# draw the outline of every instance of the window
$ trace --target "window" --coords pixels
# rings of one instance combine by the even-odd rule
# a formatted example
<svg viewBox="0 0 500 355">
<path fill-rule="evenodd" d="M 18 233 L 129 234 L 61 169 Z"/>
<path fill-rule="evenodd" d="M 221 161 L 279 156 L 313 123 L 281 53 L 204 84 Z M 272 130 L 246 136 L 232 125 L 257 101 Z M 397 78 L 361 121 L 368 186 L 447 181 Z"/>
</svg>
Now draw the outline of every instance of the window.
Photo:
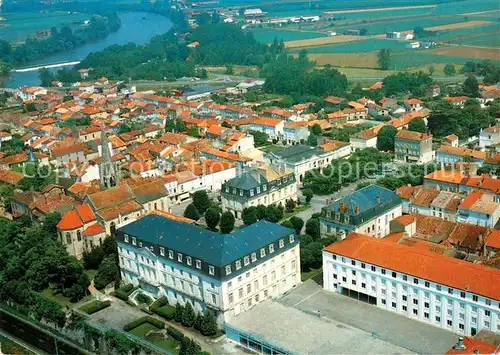
<svg viewBox="0 0 500 355">
<path fill-rule="evenodd" d="M 279 241 L 279 247 L 282 248 L 284 247 L 284 241 L 285 240 L 281 239 Z"/>
<path fill-rule="evenodd" d="M 354 267 L 356 265 L 356 261 L 355 260 L 351 260 L 351 263 Z"/>
<path fill-rule="evenodd" d="M 403 311 L 406 312 L 407 312 L 407 306 L 403 305 L 402 308 Z"/>
<path fill-rule="evenodd" d="M 397 277 L 397 273 L 396 272 L 392 272 L 392 277 L 395 278 Z"/>
<path fill-rule="evenodd" d="M 159 250 L 161 256 L 165 256 L 165 251 L 164 247 L 160 247 Z"/>
<path fill-rule="evenodd" d="M 260 251 L 260 255 L 261 259 L 263 257 L 265 257 L 266 253 L 264 248 L 261 248 Z"/>
<path fill-rule="evenodd" d="M 486 317 L 489 317 L 490 315 L 490 311 L 489 310 L 485 310 L 484 313 Z"/>
<path fill-rule="evenodd" d="M 486 305 L 490 306 L 491 304 L 491 300 L 489 299 L 485 299 L 485 301 Z"/>
<path fill-rule="evenodd" d="M 424 313 L 424 317 L 425 319 L 429 319 L 429 313 L 425 312 Z"/>
<path fill-rule="evenodd" d="M 365 263 L 361 263 L 361 268 L 365 269 L 366 268 L 366 264 Z"/>
<path fill-rule="evenodd" d="M 230 264 L 229 266 L 228 264 L 225 268 L 226 275 L 230 275 L 232 271 L 231 268 Z"/>
<path fill-rule="evenodd" d="M 460 292 L 460 296 L 461 298 L 465 298 L 466 297 L 465 292 Z"/>
<path fill-rule="evenodd" d="M 478 302 L 478 296 L 477 295 L 473 295 L 472 297 L 474 302 Z"/>
<path fill-rule="evenodd" d="M 418 315 L 418 310 L 417 309 L 413 309 L 413 313 L 414 315 Z"/>
<path fill-rule="evenodd" d="M 453 294 L 453 289 L 452 288 L 448 288 L 448 292 L 449 294 Z"/>
<path fill-rule="evenodd" d="M 450 327 L 452 327 L 452 320 L 447 320 L 447 325 Z"/>
<path fill-rule="evenodd" d="M 209 266 L 208 269 L 209 269 L 209 273 L 210 275 L 214 275 L 215 273 L 215 268 L 213 266 Z"/>
<path fill-rule="evenodd" d="M 215 294 L 211 294 L 212 302 L 214 304 L 216 304 L 216 298 Z"/>
<path fill-rule="evenodd" d="M 436 322 L 440 322 L 440 316 L 436 316 L 435 318 Z"/>
<path fill-rule="evenodd" d="M 201 269 L 201 260 L 196 260 L 195 263 L 196 268 Z"/>
<path fill-rule="evenodd" d="M 430 283 L 427 281 L 425 281 L 425 287 L 429 288 L 430 287 Z"/>
<path fill-rule="evenodd" d="M 132 237 L 132 244 L 135 245 L 137 244 L 136 238 L 134 237 Z"/>
<path fill-rule="evenodd" d="M 346 280 L 346 277 L 342 277 L 342 281 L 345 282 L 346 282 L 347 278 Z"/>
<path fill-rule="evenodd" d="M 257 260 L 256 255 L 256 253 L 252 253 L 251 256 L 251 261 L 254 262 Z"/>
<path fill-rule="evenodd" d="M 413 299 L 413 304 L 418 305 L 418 299 Z"/>
<path fill-rule="evenodd" d="M 425 308 L 429 308 L 429 302 L 424 302 L 424 306 Z"/>
<path fill-rule="evenodd" d="M 187 256 L 186 259 L 187 265 L 191 266 L 192 264 L 192 258 L 189 256 Z"/>
<path fill-rule="evenodd" d="M 396 306 L 396 302 L 392 302 L 391 304 L 392 308 L 394 308 L 395 310 Z"/>
<path fill-rule="evenodd" d="M 381 272 L 384 276 L 386 273 L 386 269 L 381 269 Z"/>
<path fill-rule="evenodd" d="M 436 285 L 436 287 L 437 291 L 441 291 L 441 286 L 440 285 Z"/>
<path fill-rule="evenodd" d="M 129 241 L 129 236 L 126 234 L 124 234 L 124 241 L 128 243 Z"/>
<path fill-rule="evenodd" d="M 71 244 L 71 237 L 70 233 L 66 233 L 66 242 L 67 244 Z"/>
<path fill-rule="evenodd" d="M 289 237 L 289 242 L 292 243 L 294 242 L 294 236 L 292 233 Z"/>
<path fill-rule="evenodd" d="M 356 271 L 354 270 L 352 270 L 352 275 L 356 276 L 354 275 L 356 275 Z"/>
<path fill-rule="evenodd" d="M 375 272 L 376 271 L 376 267 L 375 266 L 371 266 L 371 271 Z"/>
<path fill-rule="evenodd" d="M 270 244 L 269 247 L 269 253 L 273 253 L 274 251 L 274 244 Z"/>
<path fill-rule="evenodd" d="M 243 288 L 240 288 L 238 292 L 239 292 L 239 299 L 243 298 Z"/>
<path fill-rule="evenodd" d="M 382 299 L 382 304 L 385 305 L 386 304 L 386 300 L 384 299 Z"/>
<path fill-rule="evenodd" d="M 417 278 L 414 278 L 413 281 L 414 284 L 418 284 L 419 282 Z"/>
<path fill-rule="evenodd" d="M 402 296 L 403 301 L 407 301 L 407 296 L 405 295 Z"/>
<path fill-rule="evenodd" d="M 364 283 L 362 283 L 361 286 L 362 288 L 366 288 L 366 284 Z"/>
<path fill-rule="evenodd" d="M 178 252 L 177 257 L 178 262 L 182 262 L 183 255 L 179 253 Z"/>
<path fill-rule="evenodd" d="M 170 259 L 173 259 L 174 257 L 174 252 L 171 250 L 169 250 L 168 253 Z"/>
<path fill-rule="evenodd" d="M 228 297 L 229 299 L 229 304 L 230 304 L 232 305 L 234 300 L 233 293 L 230 293 Z"/>
<path fill-rule="evenodd" d="M 247 294 L 250 294 L 251 292 L 251 284 L 247 284 Z"/>
<path fill-rule="evenodd" d="M 355 285 L 356 285 L 356 281 L 354 280 L 352 280 L 352 284 Z"/>
<path fill-rule="evenodd" d="M 244 266 L 247 266 L 250 262 L 249 258 L 250 257 L 246 256 L 244 258 Z"/>
<path fill-rule="evenodd" d="M 239 270 L 241 267 L 241 262 L 242 261 L 238 260 L 235 262 L 236 268 L 236 270 Z"/>
<path fill-rule="evenodd" d="M 459 323 L 459 328 L 460 330 L 464 330 L 464 324 Z"/>
</svg>

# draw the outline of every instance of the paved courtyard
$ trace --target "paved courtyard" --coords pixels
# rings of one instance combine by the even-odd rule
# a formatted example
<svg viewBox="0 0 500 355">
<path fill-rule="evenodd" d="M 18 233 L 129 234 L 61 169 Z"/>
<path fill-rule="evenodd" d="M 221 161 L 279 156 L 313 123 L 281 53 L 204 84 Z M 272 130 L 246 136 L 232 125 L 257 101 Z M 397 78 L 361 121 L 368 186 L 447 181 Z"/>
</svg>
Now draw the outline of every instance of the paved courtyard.
<svg viewBox="0 0 500 355">
<path fill-rule="evenodd" d="M 389 343 L 393 344 L 412 352 L 426 354 L 442 354 L 457 342 L 457 335 L 446 330 L 423 323 L 342 295 L 325 291 L 316 283 L 312 280 L 308 280 L 278 301 L 282 304 L 312 314 L 316 314 L 322 318 L 339 322 L 361 330 Z"/>
</svg>

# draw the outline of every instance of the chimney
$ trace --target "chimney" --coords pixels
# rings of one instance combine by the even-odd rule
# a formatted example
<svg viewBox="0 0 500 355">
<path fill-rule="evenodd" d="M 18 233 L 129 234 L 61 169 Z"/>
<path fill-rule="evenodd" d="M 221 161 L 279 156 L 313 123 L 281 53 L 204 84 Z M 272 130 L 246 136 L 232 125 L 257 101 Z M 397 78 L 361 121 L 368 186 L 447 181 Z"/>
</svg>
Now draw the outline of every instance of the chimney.
<svg viewBox="0 0 500 355">
<path fill-rule="evenodd" d="M 355 209 L 355 214 L 358 215 L 359 213 L 359 206 L 356 206 Z"/>
<path fill-rule="evenodd" d="M 461 336 L 458 337 L 458 342 L 455 344 L 453 348 L 456 350 L 466 350 L 466 347 L 463 342 L 463 337 Z"/>
</svg>

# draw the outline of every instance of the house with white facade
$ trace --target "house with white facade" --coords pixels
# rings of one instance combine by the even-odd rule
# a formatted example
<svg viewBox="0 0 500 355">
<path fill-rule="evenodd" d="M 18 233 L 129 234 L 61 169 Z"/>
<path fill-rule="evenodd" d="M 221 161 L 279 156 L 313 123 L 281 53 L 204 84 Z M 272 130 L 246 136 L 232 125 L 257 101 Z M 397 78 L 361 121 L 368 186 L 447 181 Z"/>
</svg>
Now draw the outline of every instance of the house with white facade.
<svg viewBox="0 0 500 355">
<path fill-rule="evenodd" d="M 273 204 L 285 206 L 287 200 L 291 199 L 297 201 L 297 186 L 295 176 L 292 170 L 282 167 L 275 167 L 268 165 L 262 165 L 248 170 L 247 170 L 222 185 L 222 207 L 223 211 L 230 211 L 237 218 L 241 218 L 244 209 L 253 206 L 263 205 L 267 206 Z"/>
<path fill-rule="evenodd" d="M 464 335 L 474 335 L 484 328 L 494 332 L 500 332 L 500 270 L 443 255 L 429 249 L 413 247 L 405 244 L 400 244 L 386 238 L 374 238 L 367 235 L 352 233 L 346 239 L 327 246 L 323 251 L 323 286 L 325 290 L 355 297 L 388 311 L 394 312 L 418 321 Z"/>
<path fill-rule="evenodd" d="M 500 126 L 493 126 L 485 129 L 482 129 L 479 135 L 479 146 L 481 150 L 484 150 L 489 148 L 490 147 L 494 147 L 500 144 Z"/>
<path fill-rule="evenodd" d="M 458 207 L 458 221 L 460 222 L 467 223 L 490 228 L 495 228 L 500 218 L 500 203 L 495 201 L 495 196 L 486 193 L 480 190 L 474 190 L 468 195 Z"/>
<path fill-rule="evenodd" d="M 248 125 L 250 130 L 265 133 L 268 135 L 269 139 L 281 139 L 283 135 L 285 121 L 280 119 L 272 118 L 258 118 Z"/>
<path fill-rule="evenodd" d="M 424 164 L 430 162 L 434 159 L 435 153 L 432 147 L 432 133 L 421 133 L 403 129 L 397 132 L 395 139 L 395 160 L 402 161 L 407 163 Z"/>
<path fill-rule="evenodd" d="M 330 165 L 336 154 L 334 151 L 329 151 L 319 148 L 306 145 L 296 145 L 294 146 L 286 147 L 281 150 L 267 153 L 265 156 L 265 161 L 270 164 L 276 166 L 283 166 L 293 171 L 298 184 L 302 181 L 307 172 L 317 169 L 321 169 Z"/>
<path fill-rule="evenodd" d="M 394 219 L 402 215 L 402 200 L 397 194 L 390 190 L 376 185 L 369 185 L 343 198 L 339 198 L 332 203 L 322 208 L 320 220 L 320 229 L 322 235 L 338 235 L 342 238 L 350 232 L 364 233 L 379 238 L 383 237 L 390 233 L 389 222 Z"/>
<path fill-rule="evenodd" d="M 185 218 L 157 213 L 152 213 L 119 229 L 116 236 L 122 280 L 137 285 L 154 297 L 167 296 L 170 305 L 190 303 L 196 313 L 211 310 L 220 325 L 271 297 L 277 297 L 288 291 L 300 283 L 300 246 L 293 230 L 264 220 L 228 234 L 221 234 L 197 226 Z"/>
</svg>

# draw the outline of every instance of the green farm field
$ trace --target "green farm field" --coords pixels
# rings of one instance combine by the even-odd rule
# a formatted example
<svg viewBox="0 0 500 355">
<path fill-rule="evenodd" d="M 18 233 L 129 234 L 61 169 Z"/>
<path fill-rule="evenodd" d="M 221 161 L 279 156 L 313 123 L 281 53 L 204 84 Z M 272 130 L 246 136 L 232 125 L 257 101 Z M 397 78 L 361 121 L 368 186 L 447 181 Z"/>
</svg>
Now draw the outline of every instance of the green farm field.
<svg viewBox="0 0 500 355">
<path fill-rule="evenodd" d="M 56 27 L 69 26 L 73 29 L 79 27 L 81 22 L 91 18 L 91 14 L 79 13 L 70 13 L 63 11 L 59 11 L 55 12 L 31 12 L 9 13 L 0 13 L 0 38 L 13 42 L 22 42 L 30 35 L 34 35 L 37 31 L 48 30 L 52 27 Z"/>
<path fill-rule="evenodd" d="M 291 30 L 283 30 L 271 28 L 252 28 L 247 31 L 252 33 L 259 42 L 266 43 L 271 43 L 276 38 L 279 40 L 287 41 L 291 41 L 324 37 L 328 37 L 328 34 L 324 32 L 307 31 Z"/>
</svg>

